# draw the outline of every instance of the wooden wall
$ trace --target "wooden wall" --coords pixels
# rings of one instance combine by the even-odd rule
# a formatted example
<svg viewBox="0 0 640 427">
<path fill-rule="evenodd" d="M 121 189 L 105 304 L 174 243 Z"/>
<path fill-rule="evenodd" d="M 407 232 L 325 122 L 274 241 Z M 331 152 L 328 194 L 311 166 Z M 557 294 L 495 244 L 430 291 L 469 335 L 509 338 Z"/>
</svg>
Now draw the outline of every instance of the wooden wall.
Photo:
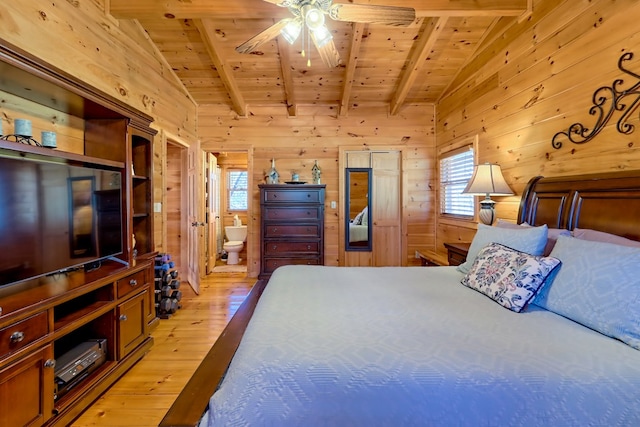
<svg viewBox="0 0 640 427">
<path fill-rule="evenodd" d="M 407 197 L 402 208 L 407 222 L 407 263 L 416 263 L 412 255 L 418 247 L 434 246 L 435 237 L 433 209 L 434 203 L 434 158 L 435 154 L 434 109 L 429 107 L 405 107 L 397 116 L 389 116 L 385 108 L 354 108 L 347 117 L 338 117 L 334 108 L 318 106 L 300 107 L 297 118 L 288 118 L 285 106 L 276 108 L 252 107 L 248 118 L 240 118 L 227 107 L 211 105 L 199 107 L 199 131 L 203 150 L 214 152 L 243 149 L 254 152 L 249 162 L 250 178 L 250 211 L 248 221 L 248 248 L 249 274 L 257 275 L 259 268 L 259 228 L 260 221 L 258 184 L 264 182 L 264 177 L 271 165 L 271 158 L 275 159 L 281 182 L 290 180 L 293 171 L 299 173 L 301 181 L 311 182 L 311 169 L 316 159 L 322 171 L 321 183 L 326 184 L 325 223 L 325 265 L 338 265 L 339 227 L 339 191 L 338 156 L 340 147 L 351 147 L 355 150 L 359 149 L 392 147 L 406 151 L 407 160 L 403 166 L 408 177 Z M 331 201 L 336 201 L 336 209 L 331 209 Z"/>
<path fill-rule="evenodd" d="M 5 41 L 82 80 L 88 84 L 154 117 L 153 127 L 163 129 L 188 144 L 195 142 L 197 138 L 196 106 L 162 57 L 147 39 L 143 30 L 134 21 L 118 21 L 105 12 L 105 0 L 45 2 L 38 0 L 3 1 L 0 17 L 0 42 Z M 1 94 L 3 103 L 2 117 L 6 132 L 12 129 L 13 119 L 17 117 L 33 118 L 35 132 L 42 130 L 54 130 L 62 137 L 58 147 L 74 152 L 82 147 L 82 123 L 72 117 L 42 108 L 31 109 L 29 105 L 18 103 L 6 104 L 15 101 Z M 163 183 L 163 144 L 158 135 L 154 150 L 155 202 L 161 202 Z M 163 234 L 155 232 L 156 249 L 163 250 Z M 162 230 L 162 213 L 155 213 L 154 218 L 156 230 Z M 34 116 L 25 117 L 25 111 L 29 111 Z"/>
<path fill-rule="evenodd" d="M 634 52 L 635 56 L 626 67 L 640 75 L 640 34 L 637 23 L 640 12 L 640 1 L 626 1 L 534 0 L 533 15 L 523 22 L 503 22 L 504 32 L 486 42 L 458 76 L 456 83 L 437 105 L 437 142 L 439 149 L 460 138 L 479 135 L 479 162 L 495 162 L 501 165 L 506 179 L 516 193 L 513 197 L 496 198 L 498 217 L 516 220 L 520 196 L 528 180 L 535 175 L 554 176 L 640 168 L 640 129 L 629 135 L 620 134 L 614 127 L 621 113 L 616 113 L 611 121 L 593 141 L 578 146 L 566 141 L 560 150 L 551 147 L 552 136 L 578 121 L 592 129 L 596 119 L 589 113 L 594 92 L 601 86 L 610 86 L 616 78 L 624 79 L 624 89 L 633 86 L 638 80 L 620 71 L 617 66 L 618 59 L 624 52 Z M 470 241 L 475 231 L 476 222 L 439 221 L 437 228 L 437 249 L 444 250 L 442 243 L 449 241 Z M 631 124 L 639 125 L 637 109 L 629 120 Z"/>
</svg>

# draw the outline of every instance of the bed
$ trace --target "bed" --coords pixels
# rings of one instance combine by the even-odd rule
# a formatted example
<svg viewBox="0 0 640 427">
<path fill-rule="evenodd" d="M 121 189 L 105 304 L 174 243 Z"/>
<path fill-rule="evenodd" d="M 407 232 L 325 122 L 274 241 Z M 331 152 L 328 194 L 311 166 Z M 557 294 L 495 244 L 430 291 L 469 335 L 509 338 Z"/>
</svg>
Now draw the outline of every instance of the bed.
<svg viewBox="0 0 640 427">
<path fill-rule="evenodd" d="M 349 223 L 349 242 L 351 243 L 364 242 L 368 242 L 368 225 Z"/>
<path fill-rule="evenodd" d="M 580 426 L 640 425 L 640 282 L 635 273 L 640 263 L 640 171 L 555 178 L 533 177 L 522 195 L 517 227 L 479 227 L 463 267 L 401 267 L 361 268 L 289 266 L 276 270 L 268 285 L 259 281 L 165 417 L 160 426 L 303 425 L 473 425 Z M 512 293 L 488 292 L 484 281 L 500 265 L 508 266 L 495 277 L 508 277 L 516 263 L 526 286 L 501 286 Z M 550 249 L 548 236 L 556 243 Z M 540 288 L 532 291 L 535 280 Z"/>
</svg>

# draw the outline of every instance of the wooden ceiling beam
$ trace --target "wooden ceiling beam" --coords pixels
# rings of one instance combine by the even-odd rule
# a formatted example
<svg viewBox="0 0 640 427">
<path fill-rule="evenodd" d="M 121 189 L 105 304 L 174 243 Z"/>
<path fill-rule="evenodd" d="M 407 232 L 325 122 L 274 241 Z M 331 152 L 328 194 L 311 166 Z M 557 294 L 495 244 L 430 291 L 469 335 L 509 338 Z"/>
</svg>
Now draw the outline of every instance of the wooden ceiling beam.
<svg viewBox="0 0 640 427">
<path fill-rule="evenodd" d="M 280 63 L 283 81 L 283 87 L 285 94 L 285 100 L 287 109 L 288 117 L 292 118 L 297 117 L 297 103 L 295 95 L 293 78 L 291 70 L 290 48 L 286 41 L 281 37 L 277 37 L 276 40 L 280 59 Z"/>
<path fill-rule="evenodd" d="M 419 72 L 424 65 L 427 57 L 433 47 L 444 27 L 448 18 L 446 17 L 425 19 L 420 30 L 418 38 L 411 53 L 408 64 L 401 74 L 399 81 L 398 86 L 390 103 L 390 114 L 395 115 L 405 100 Z"/>
<path fill-rule="evenodd" d="M 269 18 L 278 19 L 291 16 L 287 9 L 262 0 L 235 0 L 231 1 L 205 0 L 167 0 L 160 2 L 156 0 L 110 0 L 109 10 L 113 16 L 119 19 L 190 19 L 194 18 L 237 19 L 248 19 Z M 519 16 L 528 11 L 531 0 L 354 0 L 353 3 L 407 7 L 414 7 L 417 17 L 444 16 Z M 336 0 L 335 3 L 347 3 L 347 0 Z"/>
<path fill-rule="evenodd" d="M 353 23 L 353 28 L 350 46 L 350 51 L 346 66 L 344 82 L 339 109 L 339 116 L 347 116 L 349 105 L 349 101 L 353 84 L 356 67 L 365 26 L 363 23 Z"/>
<path fill-rule="evenodd" d="M 233 76 L 230 68 L 221 56 L 221 49 L 218 45 L 212 23 L 208 20 L 201 20 L 197 19 L 193 21 L 200 34 L 205 45 L 208 53 L 230 97 L 233 108 L 240 117 L 247 117 L 247 105 Z"/>
</svg>

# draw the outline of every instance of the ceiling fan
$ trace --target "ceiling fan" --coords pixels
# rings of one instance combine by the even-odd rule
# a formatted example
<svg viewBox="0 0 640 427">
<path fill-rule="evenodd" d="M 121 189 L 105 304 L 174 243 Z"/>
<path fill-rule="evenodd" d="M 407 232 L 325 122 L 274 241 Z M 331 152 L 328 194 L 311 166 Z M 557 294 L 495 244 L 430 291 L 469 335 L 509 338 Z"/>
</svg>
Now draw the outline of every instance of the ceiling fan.
<svg viewBox="0 0 640 427">
<path fill-rule="evenodd" d="M 337 67 L 340 63 L 340 56 L 333 41 L 333 36 L 325 24 L 325 14 L 334 20 L 341 21 L 378 24 L 396 26 L 409 26 L 416 18 L 415 9 L 406 7 L 356 4 L 333 4 L 333 0 L 263 0 L 276 5 L 288 8 L 294 17 L 283 19 L 258 34 L 237 47 L 236 51 L 240 53 L 252 53 L 261 45 L 280 35 L 292 45 L 302 33 L 302 55 L 305 56 L 304 44 L 305 44 L 303 27 L 306 27 L 308 35 L 307 45 L 312 41 L 320 55 L 323 62 L 329 67 Z"/>
</svg>

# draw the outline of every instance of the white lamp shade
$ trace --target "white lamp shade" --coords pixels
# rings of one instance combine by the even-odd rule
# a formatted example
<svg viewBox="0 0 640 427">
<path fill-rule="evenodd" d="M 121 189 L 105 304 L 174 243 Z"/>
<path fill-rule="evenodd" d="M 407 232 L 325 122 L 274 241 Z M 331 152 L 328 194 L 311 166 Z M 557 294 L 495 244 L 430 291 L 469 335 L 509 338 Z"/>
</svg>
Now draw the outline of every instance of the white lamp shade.
<svg viewBox="0 0 640 427">
<path fill-rule="evenodd" d="M 463 193 L 475 195 L 483 195 L 487 196 L 492 195 L 500 196 L 513 195 L 514 193 L 506 182 L 502 174 L 500 166 L 496 164 L 485 163 L 476 166 L 473 174 Z"/>
<path fill-rule="evenodd" d="M 310 30 L 315 30 L 323 26 L 325 21 L 324 14 L 321 10 L 314 6 L 310 5 L 303 6 L 302 12 L 307 26 Z"/>
<path fill-rule="evenodd" d="M 324 26 L 321 27 L 313 31 L 313 36 L 316 44 L 318 48 L 320 48 L 327 44 L 328 42 L 332 40 L 332 36 L 328 29 Z"/>
<path fill-rule="evenodd" d="M 296 41 L 300 34 L 302 29 L 302 21 L 295 19 L 297 20 L 291 20 L 280 32 L 282 36 L 286 39 L 289 44 L 293 44 Z"/>
</svg>

